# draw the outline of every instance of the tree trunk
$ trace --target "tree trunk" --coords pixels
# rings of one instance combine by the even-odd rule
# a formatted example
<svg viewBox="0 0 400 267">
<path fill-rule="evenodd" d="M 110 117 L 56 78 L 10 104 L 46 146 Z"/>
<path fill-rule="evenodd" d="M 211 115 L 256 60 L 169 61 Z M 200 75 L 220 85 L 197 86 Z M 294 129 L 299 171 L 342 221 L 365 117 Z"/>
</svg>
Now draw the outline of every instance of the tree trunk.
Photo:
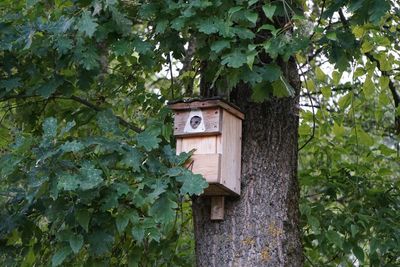
<svg viewBox="0 0 400 267">
<path fill-rule="evenodd" d="M 241 195 L 238 199 L 227 198 L 225 202 L 225 221 L 210 221 L 210 198 L 202 197 L 193 200 L 193 209 L 196 243 L 197 267 L 226 266 L 250 267 L 259 266 L 303 266 L 303 256 L 300 238 L 298 201 L 299 193 L 297 178 L 298 105 L 298 97 L 281 99 L 272 99 L 263 103 L 255 103 L 250 101 L 251 90 L 243 84 L 234 89 L 231 95 L 231 101 L 238 105 L 245 114 L 245 119 L 243 123 Z M 282 68 L 288 70 L 285 74 L 294 88 L 299 89 L 300 85 L 296 66 L 294 61 Z"/>
</svg>

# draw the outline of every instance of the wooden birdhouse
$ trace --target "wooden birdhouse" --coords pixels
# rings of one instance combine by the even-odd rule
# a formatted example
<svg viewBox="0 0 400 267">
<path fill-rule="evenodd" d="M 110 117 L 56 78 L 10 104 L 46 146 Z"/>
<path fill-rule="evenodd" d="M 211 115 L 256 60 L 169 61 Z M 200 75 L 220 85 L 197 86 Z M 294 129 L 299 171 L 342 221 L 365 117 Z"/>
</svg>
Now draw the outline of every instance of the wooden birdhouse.
<svg viewBox="0 0 400 267">
<path fill-rule="evenodd" d="M 222 100 L 216 99 L 204 99 L 185 102 L 175 102 L 169 105 L 174 113 L 174 134 L 177 140 L 176 149 L 176 153 L 187 152 L 196 149 L 187 166 L 194 174 L 202 174 L 209 184 L 209 186 L 205 191 L 204 196 L 213 196 L 212 201 L 212 208 L 219 209 L 219 212 L 214 212 L 214 219 L 221 219 L 221 204 L 222 206 L 222 220 L 223 218 L 223 196 L 240 196 L 241 154 L 242 122 L 244 115 L 234 106 Z M 210 217 L 213 219 L 213 209 Z"/>
</svg>

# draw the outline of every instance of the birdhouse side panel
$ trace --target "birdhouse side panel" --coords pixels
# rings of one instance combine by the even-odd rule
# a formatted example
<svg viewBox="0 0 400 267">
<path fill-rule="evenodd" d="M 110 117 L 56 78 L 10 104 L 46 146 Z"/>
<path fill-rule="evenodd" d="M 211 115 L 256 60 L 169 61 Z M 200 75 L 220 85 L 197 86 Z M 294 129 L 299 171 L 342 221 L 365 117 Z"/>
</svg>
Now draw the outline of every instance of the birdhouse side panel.
<svg viewBox="0 0 400 267">
<path fill-rule="evenodd" d="M 220 134 L 221 132 L 221 122 L 222 112 L 221 108 L 217 107 L 203 109 L 179 110 L 175 111 L 174 126 L 174 136 L 200 136 Z"/>
<path fill-rule="evenodd" d="M 222 149 L 221 172 L 221 184 L 230 190 L 240 195 L 240 187 L 241 165 L 241 154 L 242 132 L 242 120 L 228 112 L 224 110 L 223 113 L 223 122 L 221 140 L 222 138 Z"/>
</svg>

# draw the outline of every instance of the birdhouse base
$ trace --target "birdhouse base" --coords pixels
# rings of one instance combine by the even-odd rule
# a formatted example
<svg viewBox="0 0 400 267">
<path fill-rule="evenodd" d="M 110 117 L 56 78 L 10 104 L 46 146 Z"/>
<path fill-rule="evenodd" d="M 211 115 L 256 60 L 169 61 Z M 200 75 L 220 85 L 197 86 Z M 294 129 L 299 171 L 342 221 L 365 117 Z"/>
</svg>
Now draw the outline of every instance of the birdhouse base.
<svg viewBox="0 0 400 267">
<path fill-rule="evenodd" d="M 209 183 L 209 187 L 204 190 L 204 195 L 207 196 L 224 196 L 239 197 L 240 195 L 221 184 L 219 183 Z"/>
</svg>

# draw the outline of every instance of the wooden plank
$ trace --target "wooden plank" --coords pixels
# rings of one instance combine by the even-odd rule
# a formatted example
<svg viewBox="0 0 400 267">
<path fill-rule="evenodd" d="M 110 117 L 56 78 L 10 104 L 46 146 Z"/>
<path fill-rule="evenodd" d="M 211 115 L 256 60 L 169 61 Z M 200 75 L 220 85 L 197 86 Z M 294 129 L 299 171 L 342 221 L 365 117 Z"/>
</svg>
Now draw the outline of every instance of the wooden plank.
<svg viewBox="0 0 400 267">
<path fill-rule="evenodd" d="M 182 151 L 183 153 L 182 146 L 182 138 L 177 138 L 176 141 L 176 154 L 179 155 Z"/>
<path fill-rule="evenodd" d="M 242 121 L 227 111 L 223 111 L 223 131 L 221 137 L 222 141 L 222 145 L 221 174 L 221 184 L 230 190 L 240 195 L 240 187 L 241 165 L 241 157 Z"/>
<path fill-rule="evenodd" d="M 221 107 L 242 120 L 244 119 L 244 115 L 239 109 L 224 101 L 220 100 L 197 100 L 199 101 L 187 102 L 180 102 L 169 105 L 169 107 L 173 110 L 188 110 L 193 109 L 217 107 Z"/>
<path fill-rule="evenodd" d="M 216 154 L 217 152 L 217 136 L 204 136 L 200 137 L 191 137 L 179 138 L 180 142 L 180 144 L 177 143 L 177 152 L 188 152 L 192 150 L 192 149 L 196 149 L 197 150 L 193 153 L 196 154 Z"/>
<path fill-rule="evenodd" d="M 201 111 L 202 115 L 202 119 L 204 124 L 204 130 L 199 132 L 189 132 L 186 127 L 188 122 L 192 119 L 190 115 L 191 111 L 190 109 L 184 110 L 175 110 L 174 127 L 174 135 L 179 137 L 184 136 L 195 136 L 216 135 L 221 134 L 221 120 L 222 112 L 221 108 L 217 107 L 202 109 Z"/>
<path fill-rule="evenodd" d="M 213 220 L 224 220 L 224 201 L 225 197 L 221 196 L 214 196 L 216 197 L 211 197 L 211 210 L 210 219 Z"/>
<path fill-rule="evenodd" d="M 187 168 L 191 170 L 194 174 L 201 174 L 205 178 L 208 183 L 220 183 L 221 155 L 219 154 L 194 154 L 191 158 L 188 164 L 187 163 Z"/>
</svg>

